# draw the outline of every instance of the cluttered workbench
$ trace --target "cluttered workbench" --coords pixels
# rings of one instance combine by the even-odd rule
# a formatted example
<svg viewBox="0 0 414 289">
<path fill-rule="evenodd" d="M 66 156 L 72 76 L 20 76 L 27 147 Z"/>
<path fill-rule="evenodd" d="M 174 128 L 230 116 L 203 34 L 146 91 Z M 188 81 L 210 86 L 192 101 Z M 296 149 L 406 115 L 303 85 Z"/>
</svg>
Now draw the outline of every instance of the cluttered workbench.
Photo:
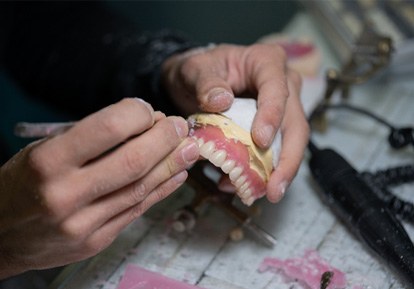
<svg viewBox="0 0 414 289">
<path fill-rule="evenodd" d="M 298 173 L 282 201 L 275 205 L 264 199 L 257 201 L 252 208 L 247 209 L 240 204 L 235 204 L 251 216 L 251 221 L 277 240 L 273 247 L 260 241 L 239 222 L 219 206 L 207 204 L 199 211 L 196 222 L 191 230 L 177 230 L 174 226 L 174 214 L 192 201 L 195 194 L 194 186 L 186 184 L 170 197 L 162 202 L 124 230 L 111 246 L 93 258 L 67 267 L 49 287 L 54 288 L 194 288 L 189 285 L 210 289 L 337 288 L 373 288 L 384 289 L 413 287 L 402 280 L 379 258 L 368 249 L 330 209 L 330 204 L 321 200 L 318 193 L 320 189 L 310 175 L 307 154 Z M 318 146 L 335 148 L 359 171 L 375 171 L 405 164 L 412 164 L 414 159 L 413 145 L 396 151 L 389 147 L 387 140 L 389 131 L 370 119 L 344 111 L 326 112 L 329 123 L 324 132 L 315 132 L 311 135 Z M 414 126 L 414 87 L 412 79 L 385 74 L 366 82 L 352 87 L 347 103 L 368 109 L 396 126 Z M 321 76 L 304 80 L 306 92 L 302 97 L 309 107 L 320 99 L 325 86 L 325 72 L 329 67 L 339 67 L 338 60 L 327 45 L 323 35 L 308 14 L 299 13 L 284 32 L 291 37 L 308 37 L 317 45 L 322 54 Z M 395 193 L 404 200 L 414 202 L 413 183 L 395 187 Z M 305 269 L 333 273 L 333 275 L 322 274 L 316 282 L 310 277 L 311 271 L 295 275 L 294 270 Z M 412 241 L 414 238 L 414 224 L 402 222 Z M 145 286 L 144 278 L 152 279 Z"/>
</svg>

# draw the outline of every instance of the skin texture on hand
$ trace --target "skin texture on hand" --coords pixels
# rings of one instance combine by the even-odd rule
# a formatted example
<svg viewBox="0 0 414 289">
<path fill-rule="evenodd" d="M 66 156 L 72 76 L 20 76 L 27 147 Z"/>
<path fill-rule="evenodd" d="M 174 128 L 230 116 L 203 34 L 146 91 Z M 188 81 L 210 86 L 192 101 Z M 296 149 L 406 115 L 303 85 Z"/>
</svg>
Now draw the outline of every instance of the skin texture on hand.
<svg viewBox="0 0 414 289">
<path fill-rule="evenodd" d="M 42 269 L 63 265 L 84 259 L 99 252 L 109 245 L 123 228 L 141 215 L 150 207 L 167 196 L 181 185 L 187 178 L 186 169 L 199 158 L 198 147 L 194 140 L 187 138 L 188 128 L 186 121 L 179 117 L 166 117 L 162 112 L 155 112 L 149 104 L 137 99 L 125 99 L 83 119 L 65 133 L 35 142 L 18 153 L 0 169 L 0 279 L 32 269 Z"/>
<path fill-rule="evenodd" d="M 87 117 L 62 134 L 35 142 L 19 152 L 0 169 L 0 279 L 33 269 L 43 269 L 72 263 L 94 255 L 109 245 L 123 228 L 144 213 L 147 209 L 167 196 L 181 185 L 187 177 L 186 169 L 199 158 L 199 149 L 194 139 L 188 138 L 188 123 L 181 117 L 166 117 L 163 113 L 154 111 L 150 105 L 136 99 L 125 99 Z M 267 198 L 273 202 L 279 201 L 288 185 L 296 174 L 307 143 L 309 130 L 299 98 L 301 82 L 300 77 L 286 67 L 286 59 L 283 49 L 277 45 L 258 44 L 250 46 L 221 45 L 205 49 L 197 49 L 170 57 L 163 65 L 163 82 L 175 105 L 186 115 L 201 111 L 210 112 L 221 112 L 231 106 L 234 96 L 256 98 L 259 109 L 253 120 L 252 138 L 259 147 L 266 148 L 271 144 L 278 129 L 282 134 L 282 148 L 278 165 L 271 174 L 267 186 Z"/>
<path fill-rule="evenodd" d="M 300 100 L 301 79 L 299 75 L 286 67 L 286 56 L 283 48 L 275 44 L 256 44 L 251 46 L 221 45 L 195 49 L 182 54 L 170 57 L 163 65 L 164 84 L 174 103 L 186 116 L 198 112 L 222 112 L 230 107 L 235 96 L 255 98 L 258 104 L 258 110 L 254 118 L 251 133 L 254 141 L 260 148 L 267 148 L 272 142 L 278 129 L 282 131 L 282 147 L 279 163 L 272 173 L 267 185 L 267 197 L 272 202 L 278 202 L 283 196 L 287 187 L 296 174 L 302 159 L 304 151 L 308 141 L 309 127 Z M 225 183 L 220 184 L 224 187 Z"/>
</svg>

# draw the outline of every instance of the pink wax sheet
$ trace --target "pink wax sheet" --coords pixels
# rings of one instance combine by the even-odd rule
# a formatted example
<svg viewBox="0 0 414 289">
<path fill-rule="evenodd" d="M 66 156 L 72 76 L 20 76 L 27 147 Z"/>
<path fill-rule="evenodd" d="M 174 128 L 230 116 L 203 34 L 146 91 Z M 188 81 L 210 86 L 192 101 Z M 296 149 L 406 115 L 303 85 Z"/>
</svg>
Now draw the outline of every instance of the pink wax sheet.
<svg viewBox="0 0 414 289">
<path fill-rule="evenodd" d="M 345 288 L 346 284 L 346 278 L 344 273 L 330 265 L 329 263 L 321 258 L 315 250 L 306 250 L 303 257 L 299 257 L 283 260 L 276 258 L 265 258 L 261 264 L 258 272 L 264 272 L 270 270 L 282 270 L 286 276 L 301 281 L 312 289 L 319 289 L 321 286 L 321 278 L 323 274 L 328 271 L 333 272 L 333 275 L 329 284 L 328 289 L 336 289 Z"/>
<path fill-rule="evenodd" d="M 118 289 L 202 289 L 202 288 L 181 282 L 162 275 L 158 273 L 147 270 L 132 264 L 128 264 L 123 277 L 117 288 Z"/>
</svg>

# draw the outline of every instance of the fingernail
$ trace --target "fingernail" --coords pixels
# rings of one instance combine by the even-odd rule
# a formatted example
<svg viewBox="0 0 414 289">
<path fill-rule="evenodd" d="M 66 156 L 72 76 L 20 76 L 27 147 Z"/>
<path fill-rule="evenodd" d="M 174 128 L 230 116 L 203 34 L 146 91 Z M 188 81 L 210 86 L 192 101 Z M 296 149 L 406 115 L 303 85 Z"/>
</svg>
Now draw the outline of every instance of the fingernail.
<svg viewBox="0 0 414 289">
<path fill-rule="evenodd" d="M 264 147 L 269 147 L 274 137 L 274 133 L 275 133 L 274 129 L 272 125 L 267 125 L 258 130 L 258 134 L 259 138 L 261 141 L 262 145 L 266 146 Z"/>
<path fill-rule="evenodd" d="M 286 192 L 287 188 L 289 184 L 287 181 L 283 181 L 276 185 L 277 190 L 274 191 L 270 194 L 268 196 L 269 201 L 273 202 L 271 203 L 276 203 L 280 201 L 284 196 Z"/>
<path fill-rule="evenodd" d="M 188 173 L 185 169 L 184 171 L 182 171 L 173 176 L 174 181 L 179 184 L 183 183 L 186 179 L 188 175 Z"/>
<path fill-rule="evenodd" d="M 188 125 L 186 121 L 184 119 L 180 118 L 174 118 L 173 120 L 176 131 L 179 137 L 180 136 L 182 138 L 186 137 L 188 134 Z"/>
<path fill-rule="evenodd" d="M 197 160 L 199 156 L 199 149 L 198 145 L 194 142 L 192 142 L 184 147 L 181 151 L 184 160 L 187 164 L 191 164 Z"/>
<path fill-rule="evenodd" d="M 226 90 L 221 88 L 214 88 L 216 89 L 211 90 L 208 95 L 208 101 L 210 105 L 214 105 L 215 106 L 229 103 L 232 99 L 233 98 L 233 94 Z"/>
<path fill-rule="evenodd" d="M 151 105 L 147 102 L 141 98 L 134 97 L 136 98 L 133 98 L 140 102 L 144 104 L 150 111 L 153 111 L 153 109 Z"/>
<path fill-rule="evenodd" d="M 166 116 L 163 112 L 159 111 L 155 111 L 154 113 L 154 117 L 155 121 L 157 121 L 161 119 L 166 118 Z"/>
<path fill-rule="evenodd" d="M 279 185 L 279 200 L 281 200 L 284 196 L 285 194 L 289 183 L 286 181 L 282 181 Z"/>
</svg>

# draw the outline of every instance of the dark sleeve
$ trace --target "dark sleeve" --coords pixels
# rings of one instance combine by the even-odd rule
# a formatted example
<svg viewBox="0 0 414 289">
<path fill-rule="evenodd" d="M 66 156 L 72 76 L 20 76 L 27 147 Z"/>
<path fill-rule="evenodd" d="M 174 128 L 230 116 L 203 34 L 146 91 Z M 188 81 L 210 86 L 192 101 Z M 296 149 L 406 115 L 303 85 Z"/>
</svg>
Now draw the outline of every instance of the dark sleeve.
<svg viewBox="0 0 414 289">
<path fill-rule="evenodd" d="M 111 13 L 99 2 L 43 2 L 41 3 L 14 3 L 12 11 L 13 15 L 4 52 L 5 67 L 9 74 L 31 95 L 44 100 L 70 113 L 82 116 L 125 97 L 139 97 L 147 100 L 156 108 L 168 114 L 178 114 L 160 86 L 160 65 L 169 56 L 196 46 L 176 32 L 164 31 L 153 33 L 138 31 L 136 27 L 118 15 Z"/>
</svg>

